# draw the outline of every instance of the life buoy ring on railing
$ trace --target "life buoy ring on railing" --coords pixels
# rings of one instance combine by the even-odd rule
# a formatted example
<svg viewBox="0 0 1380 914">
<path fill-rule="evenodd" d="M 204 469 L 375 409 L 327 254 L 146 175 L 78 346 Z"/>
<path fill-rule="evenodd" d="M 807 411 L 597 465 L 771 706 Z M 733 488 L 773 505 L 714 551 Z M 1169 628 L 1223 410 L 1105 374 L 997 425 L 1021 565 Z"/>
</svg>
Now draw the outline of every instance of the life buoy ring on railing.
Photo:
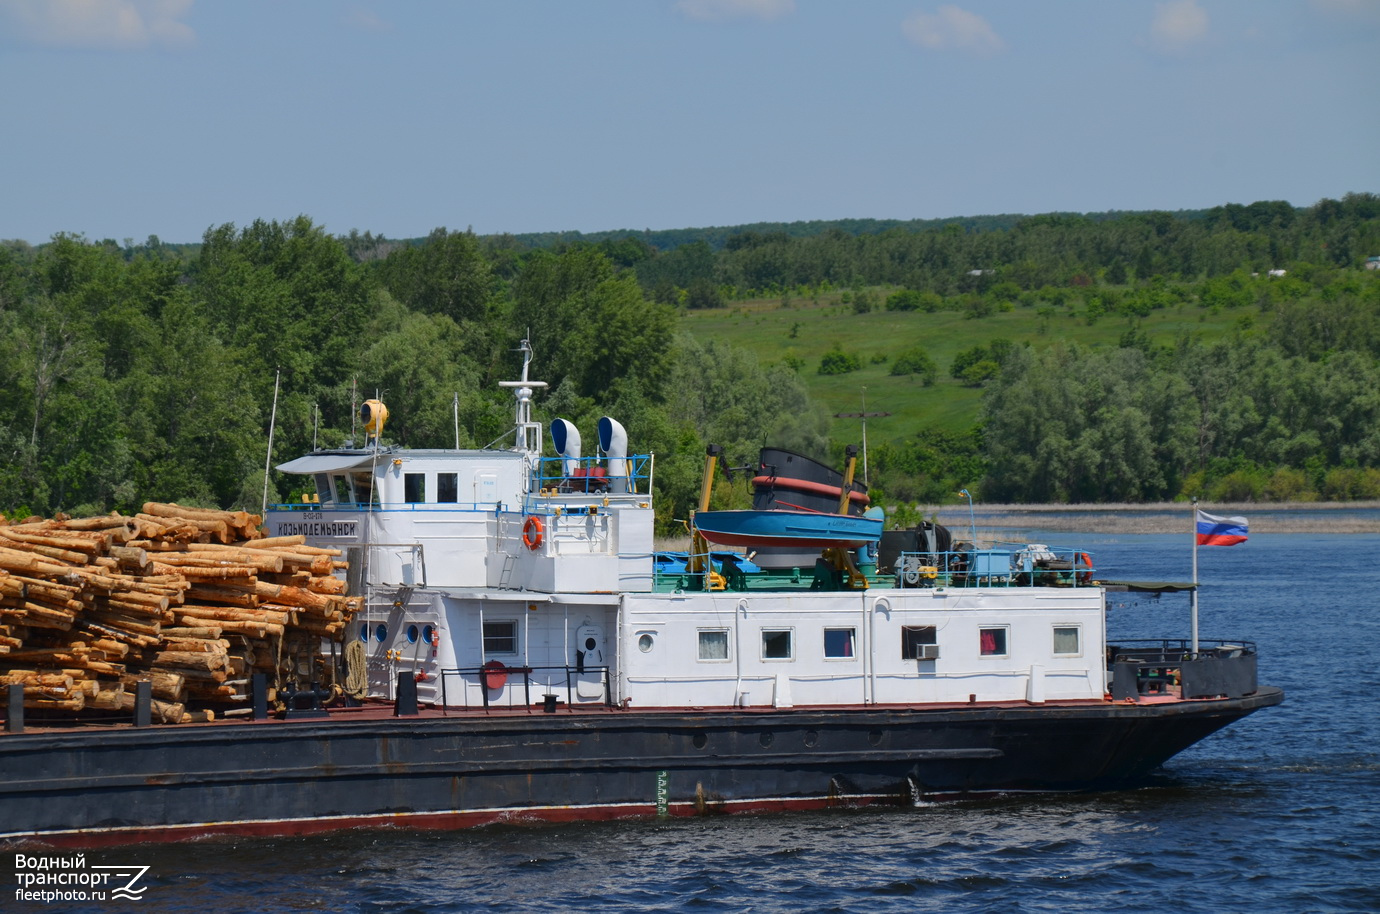
<svg viewBox="0 0 1380 914">
<path fill-rule="evenodd" d="M 1076 566 L 1083 568 L 1077 574 L 1077 579 L 1080 584 L 1089 584 L 1092 580 L 1092 561 L 1087 553 L 1078 553 L 1077 556 Z"/>
<path fill-rule="evenodd" d="M 540 518 L 530 515 L 524 524 L 522 538 L 524 545 L 531 550 L 537 550 L 542 545 L 544 528 Z"/>
</svg>

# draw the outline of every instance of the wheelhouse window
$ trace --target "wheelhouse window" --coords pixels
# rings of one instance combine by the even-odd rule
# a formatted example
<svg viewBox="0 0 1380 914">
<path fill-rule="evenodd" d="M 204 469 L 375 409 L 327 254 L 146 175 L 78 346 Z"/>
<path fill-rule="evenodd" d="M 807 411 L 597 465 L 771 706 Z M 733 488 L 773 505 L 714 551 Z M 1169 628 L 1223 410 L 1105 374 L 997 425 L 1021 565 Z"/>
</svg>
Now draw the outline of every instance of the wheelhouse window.
<svg viewBox="0 0 1380 914">
<path fill-rule="evenodd" d="M 458 473 L 437 473 L 437 503 L 458 503 Z"/>
<path fill-rule="evenodd" d="M 901 657 L 906 660 L 933 659 L 937 653 L 934 649 L 937 644 L 937 630 L 935 626 L 903 626 L 901 633 Z"/>
<path fill-rule="evenodd" d="M 698 659 L 702 661 L 725 661 L 729 659 L 729 653 L 728 630 L 702 630 L 698 632 Z"/>
<path fill-rule="evenodd" d="M 346 477 L 337 475 L 330 477 L 331 494 L 332 496 L 331 500 L 338 504 L 349 504 L 354 502 L 350 484 Z"/>
<path fill-rule="evenodd" d="M 762 629 L 762 660 L 789 660 L 793 658 L 792 645 L 792 631 L 788 629 L 780 630 Z"/>
<path fill-rule="evenodd" d="M 856 630 L 852 628 L 825 628 L 824 633 L 824 655 L 826 659 L 853 659 L 855 655 Z"/>
<path fill-rule="evenodd" d="M 404 478 L 404 493 L 405 501 L 410 504 L 421 503 L 425 501 L 425 473 L 405 473 Z"/>
<path fill-rule="evenodd" d="M 349 475 L 354 495 L 353 501 L 358 504 L 373 504 L 373 478 L 369 472 L 354 472 Z"/>
<path fill-rule="evenodd" d="M 485 621 L 483 625 L 483 641 L 485 654 L 517 654 L 517 623 L 513 621 Z"/>
<path fill-rule="evenodd" d="M 981 656 L 1006 656 L 1008 652 L 1008 630 L 1006 626 L 1000 627 L 984 627 L 979 629 L 980 651 Z"/>
<path fill-rule="evenodd" d="M 1070 656 L 1081 654 L 1080 628 L 1076 626 L 1054 626 L 1053 631 L 1053 654 Z"/>
</svg>

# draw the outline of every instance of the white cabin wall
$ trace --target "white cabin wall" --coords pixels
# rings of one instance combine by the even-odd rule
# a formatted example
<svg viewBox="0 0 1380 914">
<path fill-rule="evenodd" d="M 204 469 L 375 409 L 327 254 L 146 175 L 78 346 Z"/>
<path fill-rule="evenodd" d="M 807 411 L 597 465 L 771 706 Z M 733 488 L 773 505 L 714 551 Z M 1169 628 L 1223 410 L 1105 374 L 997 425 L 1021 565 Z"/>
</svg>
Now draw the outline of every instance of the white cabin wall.
<svg viewBox="0 0 1380 914">
<path fill-rule="evenodd" d="M 651 509 L 649 496 L 639 504 L 616 506 L 611 510 L 615 519 L 614 530 L 615 535 L 614 546 L 618 559 L 619 590 L 623 592 L 647 592 L 653 589 L 652 561 L 654 552 L 654 513 Z"/>
<path fill-rule="evenodd" d="M 650 594 L 624 597 L 625 692 L 635 706 L 725 706 L 745 701 L 756 706 L 787 702 L 792 705 L 963 703 L 969 701 L 1009 701 L 1102 698 L 1104 685 L 1102 596 L 1099 589 L 998 588 L 942 590 L 873 590 L 857 593 L 780 593 Z M 935 626 L 940 656 L 933 661 L 902 658 L 902 626 Z M 730 652 L 725 660 L 701 660 L 698 655 L 701 630 L 727 631 Z M 763 657 L 763 630 L 791 632 L 792 657 L 788 660 Z M 827 658 L 825 654 L 825 629 L 852 630 L 853 657 Z M 1076 656 L 1053 654 L 1054 626 L 1077 626 L 1081 648 Z M 1007 634 L 1007 654 L 982 656 L 979 635 L 983 627 L 1003 628 Z M 636 646 L 643 633 L 653 637 L 652 649 L 644 653 Z"/>
<path fill-rule="evenodd" d="M 565 667 L 572 669 L 571 684 L 574 702 L 603 701 L 602 674 L 592 671 L 582 676 L 575 675 L 577 632 L 585 625 L 601 630 L 603 663 L 588 662 L 588 667 L 607 666 L 613 669 L 612 675 L 616 676 L 614 629 L 617 603 L 553 602 L 545 595 L 498 599 L 460 593 L 443 595 L 445 643 L 441 650 L 447 668 L 467 671 L 447 677 L 447 701 L 453 706 L 482 707 L 483 697 L 478 671 L 485 663 L 496 661 L 513 668 L 532 668 L 530 689 L 524 694 L 522 674 L 511 674 L 504 688 L 489 691 L 489 703 L 504 706 L 521 706 L 526 699 L 539 704 L 548 684 L 563 704 L 567 699 Z M 512 622 L 516 636 L 515 653 L 483 651 L 483 625 L 487 622 Z"/>
</svg>

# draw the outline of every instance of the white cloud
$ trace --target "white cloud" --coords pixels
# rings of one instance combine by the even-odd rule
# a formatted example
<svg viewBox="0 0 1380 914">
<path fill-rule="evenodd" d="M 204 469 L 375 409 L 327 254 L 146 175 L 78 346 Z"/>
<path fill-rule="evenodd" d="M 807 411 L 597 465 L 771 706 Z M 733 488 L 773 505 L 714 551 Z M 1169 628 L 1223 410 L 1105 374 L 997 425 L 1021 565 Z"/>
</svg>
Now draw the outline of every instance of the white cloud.
<svg viewBox="0 0 1380 914">
<path fill-rule="evenodd" d="M 1197 4 L 1197 0 L 1168 0 L 1156 4 L 1151 30 L 1152 45 L 1158 50 L 1170 53 L 1181 53 L 1207 37 L 1209 22 L 1207 13 Z"/>
<path fill-rule="evenodd" d="M 193 0 L 0 0 L 0 21 L 10 24 L 16 37 L 31 43 L 52 47 L 121 50 L 137 50 L 152 46 L 185 47 L 195 43 L 195 33 L 183 20 L 189 15 Z"/>
<path fill-rule="evenodd" d="M 984 54 L 996 53 L 1005 49 L 1005 43 L 984 18 L 955 6 L 946 5 L 939 8 L 934 14 L 917 13 L 902 22 L 902 30 L 906 38 L 922 48 L 933 50 L 958 49 Z"/>
<path fill-rule="evenodd" d="M 346 20 L 349 25 L 364 31 L 379 33 L 393 32 L 393 24 L 381 18 L 373 12 L 362 7 L 354 7 L 347 13 Z"/>
<path fill-rule="evenodd" d="M 754 18 L 766 21 L 777 19 L 793 13 L 795 9 L 795 0 L 678 0 L 676 7 L 688 18 L 701 21 L 721 21 L 745 18 Z"/>
</svg>

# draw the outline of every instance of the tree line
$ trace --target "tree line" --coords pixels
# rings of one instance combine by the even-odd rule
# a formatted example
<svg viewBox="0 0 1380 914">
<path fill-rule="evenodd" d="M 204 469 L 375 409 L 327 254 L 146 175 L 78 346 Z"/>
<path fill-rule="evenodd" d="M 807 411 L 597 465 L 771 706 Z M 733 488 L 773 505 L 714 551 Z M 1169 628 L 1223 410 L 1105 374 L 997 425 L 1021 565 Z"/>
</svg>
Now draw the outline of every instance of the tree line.
<svg viewBox="0 0 1380 914">
<path fill-rule="evenodd" d="M 681 309 L 814 284 L 854 290 L 871 307 L 972 309 L 977 341 L 984 307 L 1039 307 L 1070 300 L 1126 313 L 1187 297 L 1205 307 L 1268 311 L 1261 330 L 1155 349 L 1130 332 L 1116 349 L 980 345 L 961 368 L 984 392 L 984 409 L 969 434 L 936 433 L 917 415 L 914 438 L 876 448 L 875 488 L 898 499 L 948 500 L 957 487 L 980 485 L 983 498 L 1022 501 L 1167 499 L 1226 486 L 1246 497 L 1380 497 L 1380 273 L 1363 269 L 1365 256 L 1380 252 L 1380 199 L 1357 193 L 1303 210 L 1272 203 L 1220 208 L 1188 217 L 1162 213 L 1031 217 L 984 225 L 893 226 L 870 232 L 836 223 L 804 235 L 743 230 L 657 248 L 638 235 L 540 244 L 442 229 L 408 243 L 366 234 L 334 236 L 308 218 L 211 227 L 196 246 L 90 240 L 65 233 L 44 244 L 0 243 L 0 508 L 11 514 L 130 510 L 147 500 L 257 509 L 263 492 L 269 417 L 278 388 L 273 462 L 356 438 L 355 404 L 378 393 L 394 416 L 385 437 L 410 446 L 442 447 L 460 444 L 484 447 L 508 432 L 512 404 L 496 383 L 515 376 L 519 338 L 533 339 L 536 375 L 553 385 L 538 407 L 590 429 L 603 413 L 623 420 L 639 450 L 656 451 L 660 528 L 671 532 L 693 503 L 706 442 L 749 456 L 765 443 L 833 459 L 843 448 L 789 360 L 765 362 L 714 340 L 692 339 L 679 325 Z M 929 379 L 947 371 L 919 349 L 907 353 L 907 370 Z M 269 499 L 293 497 L 298 480 L 273 473 Z M 715 493 L 724 502 L 743 503 L 742 486 Z M 1249 274 L 1288 269 L 1271 287 Z"/>
</svg>

